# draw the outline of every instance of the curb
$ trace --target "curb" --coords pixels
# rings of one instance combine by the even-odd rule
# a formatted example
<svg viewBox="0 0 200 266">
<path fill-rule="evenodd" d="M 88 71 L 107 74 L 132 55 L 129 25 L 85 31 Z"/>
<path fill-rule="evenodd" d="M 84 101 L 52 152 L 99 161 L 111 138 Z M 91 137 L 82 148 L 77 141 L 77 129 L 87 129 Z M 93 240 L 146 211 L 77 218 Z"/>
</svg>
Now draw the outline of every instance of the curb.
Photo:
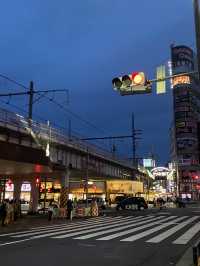
<svg viewBox="0 0 200 266">
<path fill-rule="evenodd" d="M 177 266 L 191 266 L 195 265 L 193 263 L 193 254 L 192 247 L 190 247 L 190 249 L 189 247 L 181 258 L 176 265 Z"/>
</svg>

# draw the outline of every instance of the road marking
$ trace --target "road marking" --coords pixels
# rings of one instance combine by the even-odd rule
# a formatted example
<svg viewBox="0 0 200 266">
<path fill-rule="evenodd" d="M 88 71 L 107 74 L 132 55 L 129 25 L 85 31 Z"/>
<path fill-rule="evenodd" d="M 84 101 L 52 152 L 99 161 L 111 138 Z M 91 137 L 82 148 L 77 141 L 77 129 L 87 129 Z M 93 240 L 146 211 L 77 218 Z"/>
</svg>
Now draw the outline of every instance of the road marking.
<svg viewBox="0 0 200 266">
<path fill-rule="evenodd" d="M 149 230 L 143 232 L 129 237 L 121 240 L 120 241 L 128 242 L 132 242 L 142 238 L 151 234 L 167 227 L 171 225 L 172 224 L 171 222 L 167 222 L 167 223 L 161 225 L 153 228 Z M 173 222 L 177 222 L 183 220 L 189 216 L 182 216 L 184 217 L 180 217 L 174 220 Z"/>
<path fill-rule="evenodd" d="M 173 213 L 169 212 L 158 212 L 159 215 L 165 215 L 163 214 L 167 215 L 171 215 Z"/>
<path fill-rule="evenodd" d="M 29 229 L 25 231 L 13 232 L 12 233 L 0 234 L 0 237 L 9 236 L 15 235 L 28 233 L 30 232 L 34 232 L 39 230 L 44 231 L 50 229 L 62 228 L 63 227 L 79 225 L 86 224 L 92 224 L 100 222 L 106 220 L 111 220 L 111 221 L 114 219 L 108 219 L 106 216 L 106 219 L 101 218 L 98 220 L 93 221 L 93 220 L 84 221 L 72 223 L 66 223 L 58 225 L 53 225 L 45 227 L 40 227 L 33 229 Z M 116 218 L 120 219 L 120 215 L 119 217 Z"/>
<path fill-rule="evenodd" d="M 158 217 L 151 219 L 145 220 L 145 219 L 138 223 L 135 223 L 128 225 L 120 227 L 107 230 L 99 232 L 86 235 L 74 238 L 75 239 L 77 239 L 82 240 L 87 239 L 101 235 L 113 232 L 119 231 L 132 227 L 150 222 L 163 218 L 163 216 L 159 217 Z"/>
<path fill-rule="evenodd" d="M 170 236 L 177 232 L 177 231 L 182 229 L 183 228 L 187 225 L 200 218 L 198 216 L 194 216 L 196 217 L 193 217 L 184 222 L 180 223 L 182 224 L 177 225 L 170 229 L 160 234 L 155 237 L 154 237 L 147 241 L 145 242 L 154 243 L 159 243 Z"/>
<path fill-rule="evenodd" d="M 127 218 L 124 218 L 117 221 L 113 221 L 112 223 L 108 222 L 106 222 L 95 224 L 89 225 L 79 226 L 75 228 L 67 228 L 63 230 L 58 230 L 55 232 L 49 233 L 49 231 L 45 234 L 44 234 L 37 236 L 33 236 L 32 238 L 34 239 L 46 237 L 51 236 L 57 235 L 61 235 L 65 234 L 69 232 L 75 232 L 86 229 L 98 228 L 104 226 L 102 227 L 113 226 L 118 226 L 118 224 L 125 223 L 125 222 L 129 223 L 133 220 L 135 220 L 131 217 Z"/>
<path fill-rule="evenodd" d="M 31 239 L 25 239 L 16 241 L 9 242 L 5 242 L 7 243 L 0 244 L 0 246 L 4 246 L 18 243 L 23 242 L 30 240 Z"/>
<path fill-rule="evenodd" d="M 63 236 L 63 234 L 55 237 L 51 237 L 55 239 L 60 239 L 67 238 L 73 236 L 79 235 L 87 233 L 96 232 L 94 231 L 99 231 L 110 228 L 122 226 L 119 228 L 123 228 L 124 225 L 127 225 L 131 223 L 133 225 L 135 222 L 136 224 L 142 219 L 140 218 L 136 218 L 131 220 L 127 222 L 125 222 L 119 223 L 115 225 L 113 225 L 113 223 L 110 225 L 97 228 L 96 226 L 90 227 L 88 227 L 93 229 L 85 230 L 79 230 L 79 232 L 76 231 L 75 233 L 64 234 Z M 86 228 L 81 228 L 84 229 L 88 229 Z"/>
<path fill-rule="evenodd" d="M 174 244 L 187 244 L 200 230 L 200 222 L 199 222 L 196 224 L 188 230 L 180 237 L 176 239 L 173 243 Z"/>
<path fill-rule="evenodd" d="M 54 234 L 60 234 L 58 233 L 66 232 L 66 230 L 70 230 L 74 229 L 76 230 L 80 228 L 87 228 L 93 226 L 100 226 L 109 224 L 111 221 L 109 220 L 103 220 L 103 221 L 92 223 L 93 222 L 89 223 L 85 224 L 85 223 L 77 225 L 67 225 L 60 228 L 56 228 L 40 231 L 32 231 L 27 233 L 21 234 L 22 233 L 16 234 L 10 237 L 17 238 L 28 236 L 41 234 L 51 232 L 55 232 L 56 229 L 56 233 Z M 133 219 L 132 217 L 127 217 L 123 218 L 116 218 L 112 220 L 112 225 L 113 224 L 118 223 L 121 221 L 123 221 Z"/>
<path fill-rule="evenodd" d="M 111 217 L 108 216 L 104 217 L 98 217 L 92 218 L 92 217 L 86 220 L 81 221 L 77 221 L 69 222 L 70 221 L 66 219 L 66 222 L 61 224 L 50 225 L 38 227 L 32 227 L 28 229 L 34 230 L 43 229 L 43 228 L 46 229 L 53 227 L 58 227 L 63 225 L 67 225 L 68 221 L 70 224 L 70 225 L 74 224 L 74 225 L 76 224 L 88 222 L 95 222 L 101 220 L 108 219 L 112 219 L 115 217 Z M 124 216 L 117 216 L 117 218 L 121 218 Z"/>
<path fill-rule="evenodd" d="M 126 235 L 130 233 L 131 233 L 147 228 L 151 227 L 155 225 L 160 224 L 160 222 L 162 222 L 170 220 L 178 216 L 169 216 L 171 217 L 163 218 L 162 219 L 149 224 L 146 224 L 132 229 L 124 231 L 114 234 L 104 237 L 97 239 L 98 240 L 109 240 L 122 236 Z"/>
</svg>

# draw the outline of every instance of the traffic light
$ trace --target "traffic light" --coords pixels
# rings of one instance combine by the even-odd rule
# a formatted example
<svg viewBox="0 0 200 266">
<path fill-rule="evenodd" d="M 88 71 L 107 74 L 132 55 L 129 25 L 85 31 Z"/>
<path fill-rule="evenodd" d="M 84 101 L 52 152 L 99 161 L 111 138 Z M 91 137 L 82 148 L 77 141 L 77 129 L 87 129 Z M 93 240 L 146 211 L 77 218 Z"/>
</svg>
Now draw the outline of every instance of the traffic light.
<svg viewBox="0 0 200 266">
<path fill-rule="evenodd" d="M 115 90 L 119 90 L 121 95 L 127 95 L 138 94 L 143 93 L 141 94 L 147 93 L 151 93 L 151 82 L 146 79 L 144 72 L 133 72 L 132 74 L 126 75 L 119 77 L 114 78 L 112 81 L 113 86 Z"/>
</svg>

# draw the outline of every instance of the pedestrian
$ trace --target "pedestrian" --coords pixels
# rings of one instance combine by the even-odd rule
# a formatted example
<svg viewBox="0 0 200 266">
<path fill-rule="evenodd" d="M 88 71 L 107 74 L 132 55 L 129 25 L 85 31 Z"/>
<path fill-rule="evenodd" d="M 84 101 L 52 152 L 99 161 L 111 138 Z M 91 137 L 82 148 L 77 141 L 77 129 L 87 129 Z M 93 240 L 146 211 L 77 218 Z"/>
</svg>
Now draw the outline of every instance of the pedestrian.
<svg viewBox="0 0 200 266">
<path fill-rule="evenodd" d="M 166 202 L 162 199 L 164 198 L 159 197 L 157 200 L 158 206 L 160 210 L 162 210 L 165 203 Z"/>
<path fill-rule="evenodd" d="M 52 201 L 51 201 L 48 207 L 48 221 L 51 221 L 52 220 L 53 212 L 53 208 Z"/>
<path fill-rule="evenodd" d="M 72 213 L 73 207 L 73 203 L 71 199 L 68 199 L 67 202 L 67 219 L 73 220 L 72 219 Z"/>
<path fill-rule="evenodd" d="M 112 202 L 110 198 L 109 197 L 108 203 L 109 201 L 109 206 L 111 207 Z"/>
<path fill-rule="evenodd" d="M 1 205 L 0 211 L 1 215 L 1 222 L 2 226 L 3 226 L 7 225 L 5 224 L 7 213 L 7 205 L 5 200 L 4 199 Z"/>
</svg>

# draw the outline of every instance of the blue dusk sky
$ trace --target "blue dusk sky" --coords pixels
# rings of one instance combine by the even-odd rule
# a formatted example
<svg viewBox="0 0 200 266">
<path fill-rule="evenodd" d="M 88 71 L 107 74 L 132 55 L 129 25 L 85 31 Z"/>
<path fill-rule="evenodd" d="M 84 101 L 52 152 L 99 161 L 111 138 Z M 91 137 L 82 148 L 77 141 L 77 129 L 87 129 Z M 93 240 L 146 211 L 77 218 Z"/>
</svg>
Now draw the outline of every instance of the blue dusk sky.
<svg viewBox="0 0 200 266">
<path fill-rule="evenodd" d="M 131 134 L 131 115 L 134 111 L 136 128 L 144 130 L 141 139 L 137 145 L 137 156 L 146 157 L 152 149 L 161 164 L 169 160 L 169 129 L 172 118 L 172 96 L 169 87 L 166 95 L 156 95 L 154 86 L 152 95 L 139 95 L 122 97 L 112 89 L 111 78 L 136 71 L 144 71 L 150 79 L 155 77 L 155 70 L 158 65 L 165 64 L 170 58 L 170 43 L 189 45 L 195 48 L 192 0 L 104 0 L 28 0 L 2 0 L 0 12 L 0 73 L 8 76 L 28 86 L 30 79 L 34 81 L 35 89 L 69 89 L 69 100 L 65 93 L 49 94 L 48 97 L 52 98 L 78 116 L 72 115 L 50 102 L 47 98 L 43 98 L 34 105 L 33 118 L 37 120 L 41 117 L 63 127 L 67 127 L 69 119 L 71 120 L 72 130 L 78 134 L 90 137 L 114 136 Z M 0 106 L 19 113 L 13 106 L 26 110 L 28 99 L 23 97 L 7 99 L 0 98 Z M 131 157 L 131 143 L 129 139 L 125 141 L 115 141 L 118 151 L 125 157 Z M 0 78 L 0 86 L 1 92 L 20 91 L 24 89 Z M 98 142 L 98 146 L 103 146 L 105 142 Z M 111 146 L 113 141 L 106 142 Z M 91 125 L 83 121 L 89 121 Z"/>
</svg>

